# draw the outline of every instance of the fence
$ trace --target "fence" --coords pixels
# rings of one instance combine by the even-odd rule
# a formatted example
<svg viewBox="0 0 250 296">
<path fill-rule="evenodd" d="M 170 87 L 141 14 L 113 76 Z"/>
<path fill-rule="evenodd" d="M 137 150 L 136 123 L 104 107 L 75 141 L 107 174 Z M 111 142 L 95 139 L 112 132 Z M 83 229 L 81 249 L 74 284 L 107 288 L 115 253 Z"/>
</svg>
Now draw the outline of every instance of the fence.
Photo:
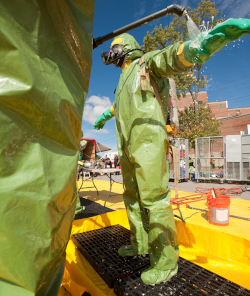
<svg viewBox="0 0 250 296">
<path fill-rule="evenodd" d="M 184 181 L 189 179 L 189 156 L 188 152 L 189 150 L 189 146 L 188 139 L 178 138 L 177 139 L 176 137 L 174 146 L 177 147 L 177 151 L 178 169 L 178 177 L 179 181 Z M 175 175 L 174 168 L 172 164 L 171 163 L 169 167 L 170 169 L 170 180 L 173 180 Z"/>
<path fill-rule="evenodd" d="M 219 178 L 222 183 L 224 180 L 245 181 L 250 181 L 250 135 L 230 135 L 225 137 L 205 137 L 196 139 L 195 148 L 196 172 L 195 172 L 197 181 L 204 179 L 217 179 Z"/>
</svg>

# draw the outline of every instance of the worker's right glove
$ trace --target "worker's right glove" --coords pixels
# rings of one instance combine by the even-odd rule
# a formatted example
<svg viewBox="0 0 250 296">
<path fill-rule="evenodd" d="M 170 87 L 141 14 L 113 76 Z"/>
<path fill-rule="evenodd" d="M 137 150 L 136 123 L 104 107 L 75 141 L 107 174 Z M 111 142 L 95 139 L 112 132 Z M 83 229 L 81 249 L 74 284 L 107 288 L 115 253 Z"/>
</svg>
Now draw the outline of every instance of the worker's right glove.
<svg viewBox="0 0 250 296">
<path fill-rule="evenodd" d="M 226 44 L 239 38 L 246 34 L 250 34 L 250 19 L 230 19 L 216 26 L 208 33 L 204 32 L 199 34 L 196 40 L 192 41 L 188 41 L 185 43 L 183 51 L 185 60 L 191 63 L 195 63 L 202 64 L 206 62 L 213 54 L 223 48 Z"/>
<path fill-rule="evenodd" d="M 107 120 L 110 120 L 113 116 L 114 118 L 114 108 L 112 107 L 108 109 L 96 120 L 96 121 L 94 125 L 94 128 L 98 130 L 103 128 Z"/>
</svg>

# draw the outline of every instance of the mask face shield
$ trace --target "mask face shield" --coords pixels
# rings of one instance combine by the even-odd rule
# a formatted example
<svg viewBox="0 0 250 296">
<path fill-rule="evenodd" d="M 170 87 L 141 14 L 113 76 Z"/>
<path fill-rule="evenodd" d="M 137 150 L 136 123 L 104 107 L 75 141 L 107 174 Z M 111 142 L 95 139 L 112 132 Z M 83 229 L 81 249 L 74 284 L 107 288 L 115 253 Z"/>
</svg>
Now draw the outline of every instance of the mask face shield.
<svg viewBox="0 0 250 296">
<path fill-rule="evenodd" d="M 110 63 L 108 61 L 109 57 L 109 53 L 107 52 L 101 52 L 101 56 L 102 60 L 105 65 L 109 65 Z"/>
<path fill-rule="evenodd" d="M 103 61 L 105 65 L 113 64 L 118 67 L 122 67 L 121 66 L 123 63 L 125 57 L 124 52 L 124 51 L 121 45 L 117 44 L 114 44 L 109 52 L 102 52 L 101 55 Z"/>
</svg>

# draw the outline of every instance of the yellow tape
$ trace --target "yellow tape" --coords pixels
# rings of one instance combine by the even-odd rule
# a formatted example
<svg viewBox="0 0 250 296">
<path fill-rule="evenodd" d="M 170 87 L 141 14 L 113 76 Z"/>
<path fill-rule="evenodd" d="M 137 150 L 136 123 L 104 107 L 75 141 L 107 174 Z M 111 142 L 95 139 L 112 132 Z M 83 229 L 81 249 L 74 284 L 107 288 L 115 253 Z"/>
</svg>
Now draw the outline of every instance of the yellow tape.
<svg viewBox="0 0 250 296">
<path fill-rule="evenodd" d="M 191 66 L 194 64 L 187 61 L 186 60 L 184 56 L 184 52 L 183 50 L 186 42 L 185 42 L 183 43 L 182 43 L 177 53 L 178 56 L 180 61 L 181 61 L 183 65 L 187 66 Z"/>
<path fill-rule="evenodd" d="M 111 47 L 116 44 L 122 44 L 123 38 L 118 38 L 114 39 L 115 40 L 111 43 Z"/>
<path fill-rule="evenodd" d="M 131 62 L 133 61 L 129 60 L 121 67 L 123 71 L 125 69 L 131 64 Z"/>
<path fill-rule="evenodd" d="M 110 109 L 110 112 L 114 115 L 115 115 L 115 111 L 113 105 Z"/>
</svg>

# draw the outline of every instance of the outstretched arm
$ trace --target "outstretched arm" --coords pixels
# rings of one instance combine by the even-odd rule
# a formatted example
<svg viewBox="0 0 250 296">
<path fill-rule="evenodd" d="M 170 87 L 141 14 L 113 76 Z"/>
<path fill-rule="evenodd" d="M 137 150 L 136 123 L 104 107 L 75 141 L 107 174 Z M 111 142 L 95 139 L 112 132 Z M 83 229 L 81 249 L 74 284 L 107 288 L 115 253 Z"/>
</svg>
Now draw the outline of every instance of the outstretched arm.
<svg viewBox="0 0 250 296">
<path fill-rule="evenodd" d="M 98 130 L 103 128 L 107 120 L 109 120 L 113 117 L 114 117 L 115 114 L 113 106 L 112 107 L 106 110 L 96 121 L 94 125 L 94 128 Z"/>
<path fill-rule="evenodd" d="M 206 33 L 207 32 L 200 33 L 194 41 L 187 41 L 183 46 L 183 50 L 184 58 L 187 62 L 192 63 L 204 64 L 214 53 L 222 49 L 224 46 L 232 41 L 236 40 L 246 34 L 250 34 L 250 19 L 229 19 L 213 28 L 210 32 Z"/>
</svg>

